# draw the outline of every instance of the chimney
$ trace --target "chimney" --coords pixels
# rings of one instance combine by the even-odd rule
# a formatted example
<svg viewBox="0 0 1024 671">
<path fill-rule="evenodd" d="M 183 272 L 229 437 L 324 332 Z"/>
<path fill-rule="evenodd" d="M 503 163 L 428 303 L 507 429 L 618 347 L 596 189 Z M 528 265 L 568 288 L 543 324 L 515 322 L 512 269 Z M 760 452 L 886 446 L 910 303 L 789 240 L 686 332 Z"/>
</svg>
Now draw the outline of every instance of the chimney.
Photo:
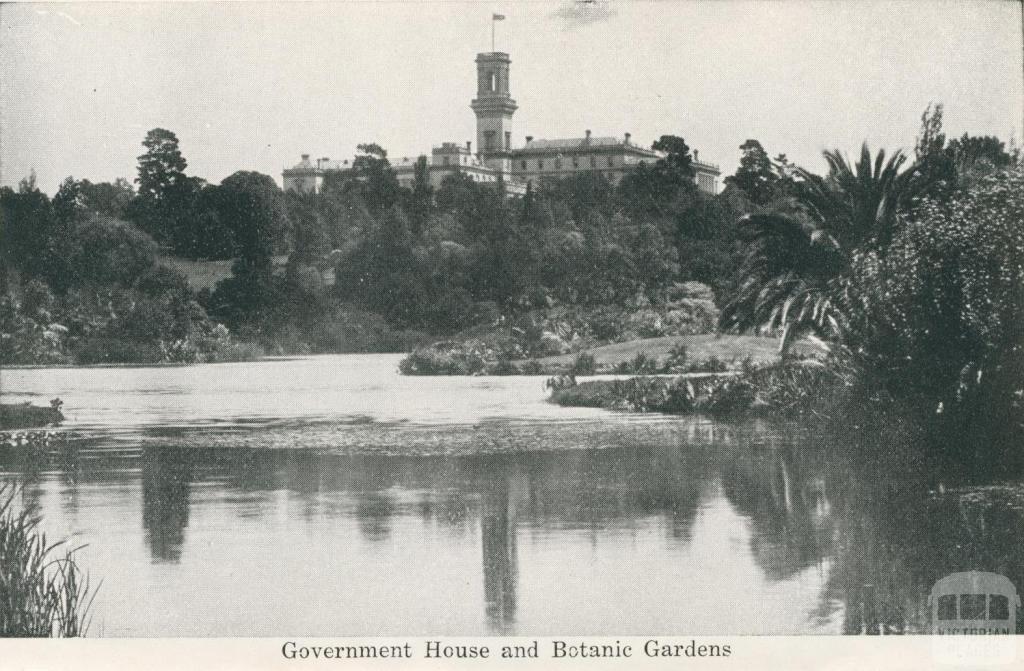
<svg viewBox="0 0 1024 671">
<path fill-rule="evenodd" d="M 591 130 L 588 129 L 585 131 L 586 141 L 589 143 L 591 136 Z"/>
<path fill-rule="evenodd" d="M 310 154 L 301 154 L 301 158 L 303 162 L 308 161 Z"/>
<path fill-rule="evenodd" d="M 693 153 L 695 163 L 697 161 L 699 161 L 699 151 L 695 149 Z"/>
<path fill-rule="evenodd" d="M 625 144 L 628 145 L 630 144 L 631 134 L 632 133 L 626 132 L 625 135 Z"/>
<path fill-rule="evenodd" d="M 530 135 L 526 135 L 525 138 L 527 144 L 533 141 L 534 137 L 535 136 Z"/>
<path fill-rule="evenodd" d="M 472 144 L 471 141 L 468 141 L 467 140 L 466 145 L 467 152 L 472 153 L 471 144 Z"/>
</svg>

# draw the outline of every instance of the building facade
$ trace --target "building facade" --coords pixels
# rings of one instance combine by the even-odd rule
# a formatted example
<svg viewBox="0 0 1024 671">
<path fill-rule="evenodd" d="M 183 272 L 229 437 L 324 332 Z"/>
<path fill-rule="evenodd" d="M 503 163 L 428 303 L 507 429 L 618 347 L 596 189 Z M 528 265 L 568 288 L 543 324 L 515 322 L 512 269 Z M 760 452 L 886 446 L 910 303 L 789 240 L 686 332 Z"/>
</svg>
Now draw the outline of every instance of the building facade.
<svg viewBox="0 0 1024 671">
<path fill-rule="evenodd" d="M 460 173 L 477 182 L 502 186 L 509 195 L 523 194 L 529 182 L 562 178 L 581 173 L 599 173 L 616 185 L 625 173 L 644 162 L 652 164 L 663 157 L 662 153 L 633 144 L 629 132 L 619 137 L 594 137 L 588 129 L 583 137 L 560 139 L 536 139 L 528 134 L 524 146 L 513 148 L 512 119 L 518 107 L 510 92 L 510 56 L 503 52 L 486 52 L 477 55 L 477 93 L 470 105 L 477 119 L 476 154 L 472 150 L 472 143 L 445 142 L 433 148 L 430 156 L 425 156 L 432 185 L 438 188 L 446 176 Z M 349 160 L 338 162 L 324 158 L 311 161 L 308 154 L 303 154 L 300 163 L 283 171 L 284 190 L 317 193 L 322 188 L 324 173 L 352 169 Z M 694 151 L 693 167 L 698 188 L 712 195 L 718 191 L 719 166 L 698 160 L 698 152 Z M 409 188 L 413 182 L 418 156 L 389 159 L 401 186 Z"/>
</svg>

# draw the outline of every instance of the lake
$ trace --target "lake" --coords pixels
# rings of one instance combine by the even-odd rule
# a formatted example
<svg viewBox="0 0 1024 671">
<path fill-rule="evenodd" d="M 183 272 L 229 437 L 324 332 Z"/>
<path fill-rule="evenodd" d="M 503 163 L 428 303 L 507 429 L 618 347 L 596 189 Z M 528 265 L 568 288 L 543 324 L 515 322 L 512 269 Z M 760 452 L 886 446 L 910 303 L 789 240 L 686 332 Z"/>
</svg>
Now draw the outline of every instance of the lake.
<svg viewBox="0 0 1024 671">
<path fill-rule="evenodd" d="M 81 565 L 100 586 L 90 636 L 223 636 L 773 634 L 920 632 L 929 628 L 928 592 L 935 580 L 958 570 L 995 570 L 1024 588 L 1024 514 L 1014 489 L 994 480 L 983 487 L 950 481 L 922 469 L 851 459 L 868 444 L 891 440 L 885 435 L 836 438 L 766 421 L 722 422 L 704 418 L 628 414 L 550 405 L 541 377 L 403 377 L 396 372 L 400 355 L 336 355 L 184 367 L 33 368 L 3 371 L 4 401 L 64 399 L 68 441 L 45 452 L 0 446 L 0 480 L 20 484 L 19 505 L 37 506 L 50 539 L 68 538 Z"/>
</svg>

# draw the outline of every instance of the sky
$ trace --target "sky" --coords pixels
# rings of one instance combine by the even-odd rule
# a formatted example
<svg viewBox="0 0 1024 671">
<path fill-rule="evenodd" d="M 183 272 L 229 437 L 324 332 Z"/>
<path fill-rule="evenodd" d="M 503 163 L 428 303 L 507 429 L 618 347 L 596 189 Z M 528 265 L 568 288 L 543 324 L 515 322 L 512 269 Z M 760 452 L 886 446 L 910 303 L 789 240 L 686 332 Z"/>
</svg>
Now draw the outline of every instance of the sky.
<svg viewBox="0 0 1024 671">
<path fill-rule="evenodd" d="M 257 170 L 276 178 L 303 153 L 335 159 L 351 158 L 360 142 L 378 142 L 395 158 L 425 153 L 442 142 L 475 140 L 475 119 L 468 105 L 475 92 L 475 54 L 491 50 L 491 15 L 500 12 L 507 19 L 496 24 L 496 49 L 511 53 L 511 91 L 519 106 L 513 121 L 513 145 L 522 145 L 525 134 L 541 138 L 624 135 L 646 146 L 663 134 L 681 135 L 703 160 L 721 165 L 723 176 L 736 170 L 744 140 L 757 138 L 772 156 L 782 153 L 810 170 L 823 171 L 822 150 L 836 148 L 853 154 L 865 140 L 873 148 L 912 150 L 922 113 L 929 103 L 944 104 L 946 134 L 994 134 L 1004 140 L 1022 137 L 1022 4 L 1009 0 L 940 2 L 805 1 L 633 2 L 602 0 L 591 3 L 521 1 L 511 2 L 257 2 L 0 4 L 0 184 L 14 186 L 34 169 L 39 187 L 52 194 L 65 176 L 100 181 L 134 177 L 145 132 L 158 126 L 176 132 L 190 173 L 216 183 L 237 170 Z"/>
</svg>

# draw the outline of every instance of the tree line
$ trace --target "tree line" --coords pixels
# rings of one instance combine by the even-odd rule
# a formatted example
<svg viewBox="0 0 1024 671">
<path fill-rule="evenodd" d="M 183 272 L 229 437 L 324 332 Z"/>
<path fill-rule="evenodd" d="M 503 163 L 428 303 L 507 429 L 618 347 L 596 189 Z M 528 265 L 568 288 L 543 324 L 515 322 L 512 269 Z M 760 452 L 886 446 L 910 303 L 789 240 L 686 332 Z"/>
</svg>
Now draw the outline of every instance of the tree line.
<svg viewBox="0 0 1024 671">
<path fill-rule="evenodd" d="M 890 398 L 913 399 L 923 413 L 1018 412 L 1021 371 L 1021 214 L 1024 210 L 1018 152 L 992 136 L 945 137 L 939 107 L 926 110 L 913 155 L 863 149 L 853 162 L 837 151 L 825 152 L 828 169 L 822 176 L 795 165 L 781 152 L 772 158 L 755 138 L 742 144 L 740 165 L 717 196 L 696 189 L 689 147 L 681 137 L 664 135 L 654 145 L 664 158 L 640 165 L 614 185 L 595 172 L 531 184 L 523 197 L 506 197 L 501 185 L 483 185 L 456 173 L 434 189 L 425 157 L 417 162 L 411 188 L 401 188 L 382 146 L 363 143 L 350 171 L 328 173 L 319 193 L 283 193 L 270 176 L 239 170 L 215 186 L 190 174 L 173 132 L 157 128 L 147 133 L 134 185 L 125 180 L 99 184 L 67 178 L 51 200 L 28 178 L 16 189 L 0 189 L 4 241 L 2 282 L 18 277 L 20 300 L 3 299 L 4 360 L 67 356 L 77 360 L 215 360 L 225 332 L 279 351 L 339 351 L 393 348 L 554 308 L 659 304 L 683 281 L 708 284 L 722 310 L 721 329 L 781 334 L 784 349 L 794 338 L 813 333 Z M 163 256 L 232 261 L 232 274 L 212 291 L 193 292 L 184 277 L 159 261 Z"/>
</svg>

